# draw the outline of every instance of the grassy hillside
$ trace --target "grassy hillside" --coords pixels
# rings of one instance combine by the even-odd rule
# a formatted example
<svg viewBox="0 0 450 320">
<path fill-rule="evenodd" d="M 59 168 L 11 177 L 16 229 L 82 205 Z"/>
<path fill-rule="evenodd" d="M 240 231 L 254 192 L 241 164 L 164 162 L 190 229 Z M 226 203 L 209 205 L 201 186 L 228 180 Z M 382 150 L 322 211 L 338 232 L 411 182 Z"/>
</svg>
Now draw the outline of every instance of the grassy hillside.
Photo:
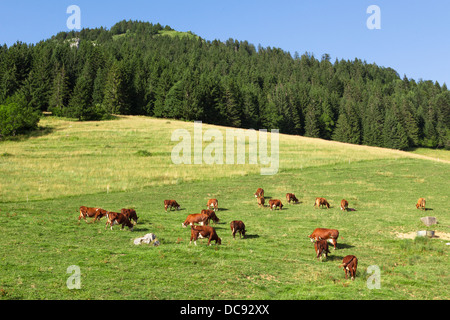
<svg viewBox="0 0 450 320">
<path fill-rule="evenodd" d="M 193 132 L 193 124 L 141 117 L 121 117 L 113 121 L 84 123 L 52 118 L 43 118 L 41 135 L 0 143 L 0 209 L 2 241 L 0 260 L 0 299 L 275 299 L 449 299 L 448 248 L 449 236 L 448 182 L 449 162 L 404 152 L 337 143 L 315 139 L 280 135 L 280 170 L 276 176 L 260 176 L 260 165 L 173 165 L 170 156 L 174 143 L 170 140 L 173 130 L 183 128 Z M 200 212 L 210 197 L 219 199 L 219 223 L 215 226 L 223 245 L 206 247 L 206 240 L 198 240 L 198 246 L 189 245 L 190 230 L 180 226 L 188 214 Z M 98 206 L 115 212 L 125 207 L 134 207 L 141 219 L 133 232 L 105 229 L 105 219 L 95 224 L 78 223 L 78 209 L 81 205 Z M 316 227 L 337 228 L 340 232 L 338 250 L 333 250 L 325 262 L 316 261 L 313 245 L 307 237 Z M 425 229 L 419 218 L 427 215 L 436 216 L 440 223 L 433 227 L 439 237 L 434 239 L 406 239 L 398 236 Z M 267 197 L 281 199 L 286 206 L 281 211 L 258 207 L 253 194 L 258 187 L 264 187 Z M 345 280 L 343 270 L 338 267 L 344 255 L 355 254 L 360 260 L 356 281 Z M 381 290 L 368 290 L 366 269 L 373 264 L 381 269 Z M 77 265 L 81 270 L 81 290 L 69 290 L 65 284 L 68 278 L 67 267 Z M 231 220 L 243 220 L 248 228 L 247 238 L 233 240 L 229 226 Z M 132 239 L 154 232 L 162 244 L 158 247 L 135 246 Z M 183 210 L 164 213 L 163 199 L 177 199 Z M 331 202 L 331 209 L 313 209 L 314 198 L 324 196 Z M 424 213 L 414 208 L 418 197 L 426 197 L 428 210 Z M 284 197 L 287 192 L 295 192 L 301 203 L 288 205 Z M 346 198 L 355 211 L 343 212 L 338 208 L 341 198 Z M 198 282 L 208 283 L 210 289 L 205 292 Z M 212 127 L 204 124 L 204 130 Z"/>
</svg>

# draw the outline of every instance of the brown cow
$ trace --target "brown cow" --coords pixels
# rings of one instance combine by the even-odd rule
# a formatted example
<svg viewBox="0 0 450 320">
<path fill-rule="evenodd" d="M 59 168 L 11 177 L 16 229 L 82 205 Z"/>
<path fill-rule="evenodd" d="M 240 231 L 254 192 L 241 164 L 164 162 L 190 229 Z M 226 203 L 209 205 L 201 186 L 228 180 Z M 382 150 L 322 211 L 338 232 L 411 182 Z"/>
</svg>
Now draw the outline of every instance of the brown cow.
<svg viewBox="0 0 450 320">
<path fill-rule="evenodd" d="M 136 225 L 137 223 L 138 218 L 135 210 L 133 209 L 127 209 L 123 208 L 125 209 L 121 209 L 121 213 L 126 215 L 129 220 L 132 221 L 134 221 Z"/>
<path fill-rule="evenodd" d="M 333 244 L 335 251 L 337 247 L 337 240 L 339 236 L 339 231 L 334 229 L 318 228 L 317 227 L 312 234 L 308 236 L 311 240 L 311 242 L 323 240 L 326 240 L 332 244 Z"/>
<path fill-rule="evenodd" d="M 351 255 L 347 255 L 349 256 L 344 257 L 343 262 L 340 266 L 340 268 L 344 268 L 345 272 L 345 279 L 349 278 L 348 277 L 348 274 L 350 274 L 351 278 L 351 280 L 354 280 L 355 278 L 356 273 L 357 269 L 358 260 L 355 256 Z"/>
<path fill-rule="evenodd" d="M 349 205 L 347 200 L 343 199 L 341 201 L 341 207 L 340 205 L 341 210 L 346 211 L 348 211 L 348 205 Z"/>
<path fill-rule="evenodd" d="M 291 203 L 292 200 L 294 203 L 298 203 L 300 201 L 296 198 L 295 194 L 289 193 L 286 194 L 286 199 L 288 203 Z"/>
<path fill-rule="evenodd" d="M 221 220 L 216 216 L 215 211 L 211 210 L 203 210 L 202 209 L 201 214 L 205 214 L 208 215 L 209 219 L 208 220 L 208 225 L 211 219 L 212 221 L 213 219 L 214 224 L 218 223 Z"/>
<path fill-rule="evenodd" d="M 416 206 L 417 209 L 419 209 L 419 208 L 423 210 L 426 210 L 425 206 L 426 204 L 426 200 L 424 198 L 420 198 L 417 203 Z"/>
<path fill-rule="evenodd" d="M 218 200 L 216 199 L 210 199 L 209 201 L 208 199 L 207 207 L 208 209 L 213 208 L 214 211 L 218 210 Z"/>
<path fill-rule="evenodd" d="M 99 220 L 104 216 L 106 215 L 106 210 L 99 208 L 94 208 L 83 206 L 81 206 L 80 209 L 80 214 L 78 219 L 80 223 L 81 218 L 83 218 L 87 224 L 87 218 L 93 218 L 93 222 L 94 222 L 98 219 Z"/>
<path fill-rule="evenodd" d="M 194 239 L 194 244 L 197 245 L 196 241 L 197 241 L 198 238 L 202 239 L 203 238 L 208 238 L 208 242 L 207 245 L 209 246 L 211 245 L 211 241 L 215 240 L 217 246 L 217 244 L 221 245 L 221 240 L 218 236 L 214 228 L 209 226 L 199 226 L 191 225 L 191 232 L 190 245 Z"/>
<path fill-rule="evenodd" d="M 316 200 L 314 206 L 315 207 L 319 208 L 321 206 L 327 206 L 325 207 L 330 208 L 330 206 L 326 199 L 324 198 L 316 198 Z"/>
<path fill-rule="evenodd" d="M 245 232 L 246 234 L 245 225 L 242 221 L 232 221 L 230 224 L 230 226 L 234 240 L 236 232 L 239 232 L 240 236 L 241 239 L 242 235 L 245 239 Z"/>
<path fill-rule="evenodd" d="M 164 203 L 165 210 L 167 213 L 167 209 L 170 208 L 169 210 L 171 211 L 173 207 L 174 208 L 177 210 L 180 210 L 180 205 L 174 200 L 165 200 Z"/>
<path fill-rule="evenodd" d="M 259 208 L 260 207 L 264 207 L 265 205 L 265 199 L 262 195 L 262 197 L 258 197 L 257 200 Z"/>
<path fill-rule="evenodd" d="M 327 258 L 328 254 L 330 254 L 330 252 L 328 246 L 328 242 L 325 240 L 319 240 L 314 243 L 314 245 L 316 253 L 316 258 L 322 260 L 323 257 Z"/>
<path fill-rule="evenodd" d="M 282 210 L 283 205 L 281 201 L 277 199 L 271 200 L 273 199 L 269 200 L 269 206 L 272 211 L 273 209 L 274 208 L 279 207 L 279 210 Z"/>
<path fill-rule="evenodd" d="M 186 227 L 189 225 L 193 225 L 196 223 L 202 225 L 208 225 L 210 218 L 207 214 L 190 214 L 186 219 L 184 223 L 182 223 L 182 227 Z"/>
<path fill-rule="evenodd" d="M 258 188 L 255 194 L 254 194 L 256 198 L 260 197 L 264 197 L 264 190 L 262 188 Z"/>
<path fill-rule="evenodd" d="M 106 217 L 107 217 L 107 221 L 105 227 L 105 231 L 109 225 L 112 231 L 113 229 L 111 228 L 115 225 L 122 225 L 121 231 L 122 230 L 123 230 L 126 225 L 130 230 L 131 231 L 133 231 L 134 226 L 130 221 L 126 215 L 122 213 L 112 212 L 107 212 Z"/>
</svg>

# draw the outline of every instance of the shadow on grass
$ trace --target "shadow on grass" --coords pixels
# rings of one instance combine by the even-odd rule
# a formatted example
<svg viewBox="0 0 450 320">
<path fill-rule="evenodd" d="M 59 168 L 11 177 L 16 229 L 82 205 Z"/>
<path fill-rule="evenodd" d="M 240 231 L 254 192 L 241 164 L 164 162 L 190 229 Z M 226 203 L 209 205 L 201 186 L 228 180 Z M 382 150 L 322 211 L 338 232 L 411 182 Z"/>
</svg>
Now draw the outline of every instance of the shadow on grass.
<svg viewBox="0 0 450 320">
<path fill-rule="evenodd" d="M 35 138 L 44 136 L 49 135 L 56 131 L 56 127 L 48 126 L 44 127 L 38 126 L 37 130 L 32 130 L 25 133 L 21 134 L 15 136 L 7 137 L 0 139 L 0 141 L 12 141 L 19 142 L 27 140 L 31 138 Z"/>
<path fill-rule="evenodd" d="M 337 246 L 337 250 L 342 249 L 354 248 L 354 246 L 343 243 L 338 243 Z"/>
</svg>

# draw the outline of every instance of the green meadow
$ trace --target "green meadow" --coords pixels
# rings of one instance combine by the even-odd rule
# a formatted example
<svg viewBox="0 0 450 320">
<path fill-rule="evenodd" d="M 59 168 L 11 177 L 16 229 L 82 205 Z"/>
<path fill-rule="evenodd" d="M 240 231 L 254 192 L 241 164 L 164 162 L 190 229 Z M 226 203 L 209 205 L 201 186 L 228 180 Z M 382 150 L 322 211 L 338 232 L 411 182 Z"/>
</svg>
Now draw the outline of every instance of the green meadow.
<svg viewBox="0 0 450 320">
<path fill-rule="evenodd" d="M 450 296 L 449 281 L 450 216 L 448 207 L 450 162 L 445 150 L 407 152 L 339 143 L 295 136 L 280 135 L 279 170 L 276 175 L 262 176 L 260 164 L 228 165 L 174 165 L 170 154 L 177 143 L 170 140 L 173 130 L 184 129 L 193 132 L 193 123 L 140 117 L 118 117 L 114 120 L 99 122 L 81 122 L 45 116 L 40 123 L 40 130 L 32 135 L 0 142 L 0 231 L 2 235 L 0 250 L 0 299 L 125 300 L 308 300 L 325 299 L 338 300 L 448 300 Z M 181 226 L 187 215 L 201 212 L 209 198 L 219 199 L 218 224 L 214 225 L 223 245 L 207 247 L 205 238 L 190 245 L 190 229 Z M 140 218 L 133 232 L 116 226 L 105 229 L 105 219 L 95 223 L 78 221 L 79 209 L 82 205 L 118 211 L 122 208 L 134 208 Z M 316 259 L 313 245 L 307 236 L 317 227 L 339 229 L 338 247 L 323 262 Z M 253 193 L 260 187 L 264 188 L 266 197 L 283 200 L 283 211 L 259 208 Z M 346 280 L 340 264 L 346 255 L 355 255 L 360 260 L 355 281 Z M 229 225 L 232 220 L 243 220 L 247 230 L 246 239 L 233 239 Z M 66 284 L 72 274 L 66 271 L 73 265 L 80 267 L 80 289 L 70 289 Z M 133 240 L 153 232 L 160 242 L 160 246 L 134 245 Z M 164 212 L 164 199 L 176 199 L 181 206 L 179 211 Z M 325 197 L 331 203 L 331 209 L 317 209 L 313 207 L 315 197 Z M 371 266 L 379 268 L 380 289 L 369 289 L 373 276 Z M 436 231 L 436 238 L 414 238 L 415 231 L 428 229 Z M 419 219 L 425 216 L 436 216 L 439 224 L 427 228 Z M 415 203 L 420 196 L 427 199 L 427 211 L 416 210 Z M 296 193 L 299 204 L 287 204 L 285 198 L 287 192 Z M 339 207 L 342 198 L 348 199 L 352 211 L 342 212 Z M 203 129 L 216 128 L 225 133 L 226 128 L 203 124 Z"/>
</svg>

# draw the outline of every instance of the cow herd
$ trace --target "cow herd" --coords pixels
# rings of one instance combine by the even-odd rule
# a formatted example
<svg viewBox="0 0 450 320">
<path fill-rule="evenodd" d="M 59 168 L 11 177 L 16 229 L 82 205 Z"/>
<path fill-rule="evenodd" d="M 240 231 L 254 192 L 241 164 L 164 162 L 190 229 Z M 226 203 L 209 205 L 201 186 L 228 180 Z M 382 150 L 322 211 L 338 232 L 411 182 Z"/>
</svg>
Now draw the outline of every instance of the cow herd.
<svg viewBox="0 0 450 320">
<path fill-rule="evenodd" d="M 217 234 L 216 230 L 210 225 L 211 219 L 215 225 L 220 221 L 216 214 L 219 208 L 217 199 L 210 199 L 207 203 L 207 209 L 202 210 L 200 214 L 189 214 L 181 226 L 185 228 L 189 225 L 191 229 L 190 245 L 194 241 L 195 246 L 198 239 L 208 239 L 208 247 L 214 240 L 216 245 L 221 245 L 221 239 Z M 135 209 L 123 209 L 119 212 L 113 212 L 107 211 L 101 208 L 93 208 L 82 206 L 80 208 L 79 223 L 82 218 L 87 222 L 87 218 L 92 218 L 92 222 L 96 222 L 106 216 L 106 221 L 105 231 L 109 225 L 112 231 L 114 225 L 121 225 L 122 229 L 126 226 L 132 231 L 135 224 L 137 224 L 138 218 Z M 330 253 L 328 243 L 332 244 L 335 251 L 337 248 L 337 242 L 339 235 L 339 231 L 334 229 L 316 228 L 311 235 L 308 236 L 313 243 L 316 254 L 316 258 L 321 261 L 324 257 L 327 258 Z M 349 275 L 353 281 L 355 278 L 358 262 L 357 256 L 352 255 L 345 256 L 340 267 L 344 269 L 346 280 Z M 237 233 L 239 233 L 240 238 L 245 238 L 246 228 L 244 222 L 239 220 L 235 220 L 230 223 L 231 234 L 234 240 Z M 164 205 L 165 211 L 180 210 L 180 205 L 174 200 L 165 200 Z M 265 207 L 264 189 L 259 188 L 254 195 L 257 199 L 257 203 L 259 207 Z M 277 209 L 282 210 L 283 205 L 280 199 L 270 199 L 268 205 L 271 210 Z M 314 207 L 317 208 L 325 207 L 329 209 L 330 205 L 326 199 L 320 197 L 315 200 Z M 286 193 L 286 201 L 289 203 L 299 203 L 299 201 L 293 193 Z M 415 208 L 425 210 L 426 202 L 424 198 L 419 198 Z M 349 211 L 349 204 L 347 200 L 342 199 L 340 209 L 344 211 Z"/>
<path fill-rule="evenodd" d="M 135 223 L 137 225 L 138 218 L 135 209 L 122 209 L 121 212 L 113 212 L 107 211 L 101 208 L 96 208 L 81 206 L 80 209 L 80 214 L 78 218 L 79 223 L 82 218 L 87 222 L 87 218 L 92 218 L 92 222 L 97 222 L 95 221 L 100 220 L 105 216 L 107 220 L 105 228 L 106 230 L 109 225 L 111 229 L 115 225 L 121 225 L 123 230 L 126 225 L 132 232 Z M 134 224 L 131 222 L 134 221 Z"/>
<path fill-rule="evenodd" d="M 339 231 L 334 229 L 316 228 L 312 234 L 308 236 L 314 244 L 317 259 L 322 260 L 324 256 L 326 259 L 330 253 L 328 246 L 328 241 L 333 245 L 335 250 L 337 249 L 337 240 L 339 236 Z M 356 272 L 358 260 L 355 256 L 349 255 L 343 258 L 343 262 L 340 267 L 344 268 L 346 280 L 349 274 L 352 280 L 354 280 Z M 326 207 L 328 210 L 331 206 L 326 199 L 321 197 L 315 199 L 314 208 Z M 258 188 L 257 192 L 253 195 L 257 198 L 258 205 L 263 206 L 265 202 L 264 195 L 264 191 L 262 188 Z M 272 210 L 278 208 L 282 211 L 283 205 L 280 199 L 271 199 L 269 202 L 269 208 Z M 298 203 L 299 201 L 293 193 L 286 193 L 286 201 L 289 203 Z M 348 211 L 348 200 L 342 199 L 340 208 L 344 211 Z"/>
</svg>

